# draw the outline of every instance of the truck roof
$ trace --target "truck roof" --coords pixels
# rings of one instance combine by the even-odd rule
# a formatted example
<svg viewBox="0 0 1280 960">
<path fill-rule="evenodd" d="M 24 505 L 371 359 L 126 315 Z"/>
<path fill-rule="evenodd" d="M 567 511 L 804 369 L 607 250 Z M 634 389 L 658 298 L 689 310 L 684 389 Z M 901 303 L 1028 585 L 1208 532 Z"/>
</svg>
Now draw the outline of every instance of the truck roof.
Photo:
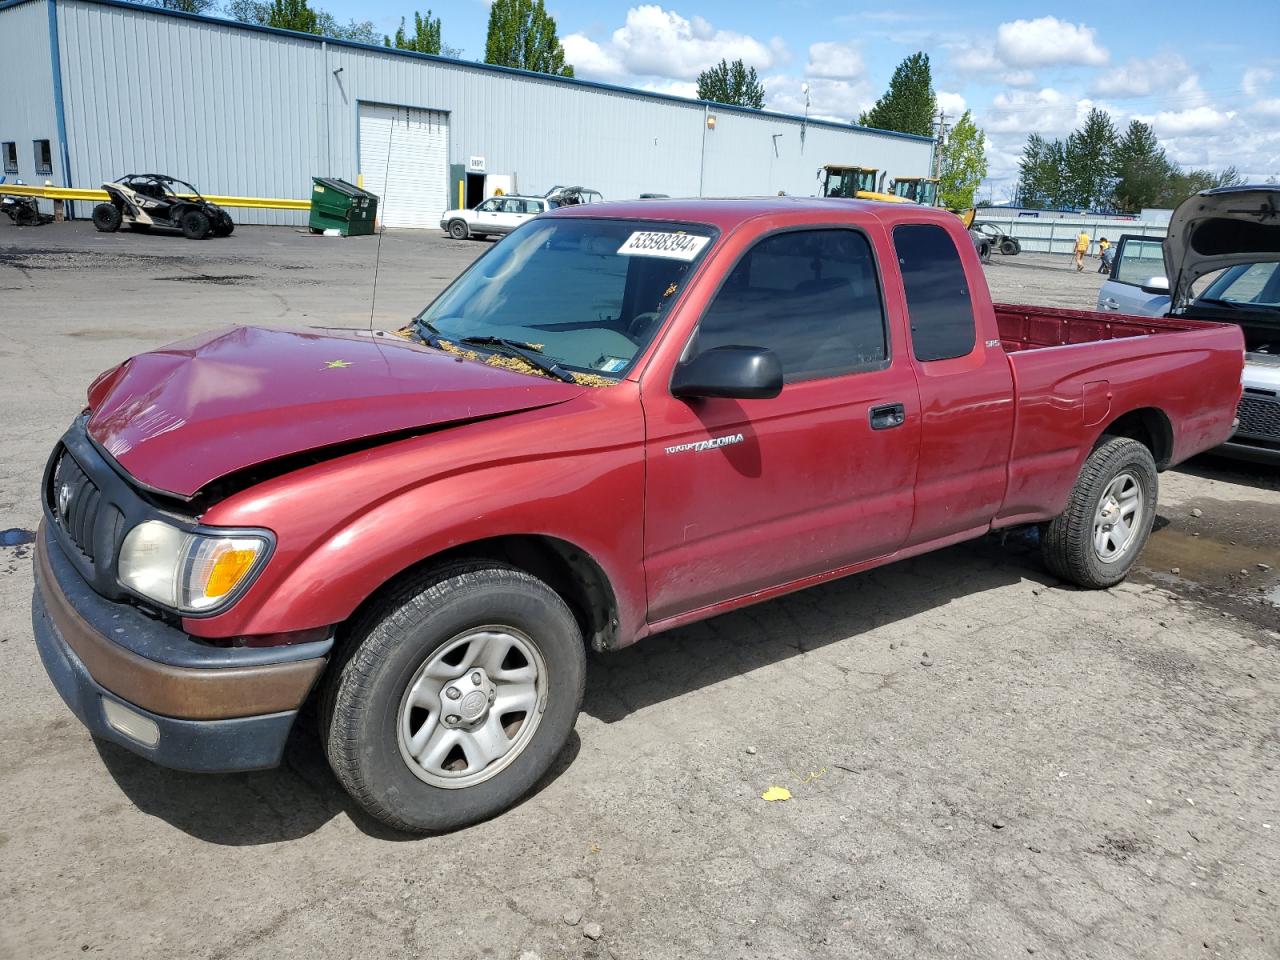
<svg viewBox="0 0 1280 960">
<path fill-rule="evenodd" d="M 831 222 L 834 210 L 852 219 L 868 218 L 891 224 L 905 220 L 946 223 L 956 217 L 947 210 L 914 204 L 852 199 L 851 198 L 785 197 L 655 199 L 610 201 L 559 208 L 548 215 L 596 218 L 617 218 L 706 224 L 727 231 L 749 221 L 769 216 L 786 216 L 793 221 Z"/>
</svg>

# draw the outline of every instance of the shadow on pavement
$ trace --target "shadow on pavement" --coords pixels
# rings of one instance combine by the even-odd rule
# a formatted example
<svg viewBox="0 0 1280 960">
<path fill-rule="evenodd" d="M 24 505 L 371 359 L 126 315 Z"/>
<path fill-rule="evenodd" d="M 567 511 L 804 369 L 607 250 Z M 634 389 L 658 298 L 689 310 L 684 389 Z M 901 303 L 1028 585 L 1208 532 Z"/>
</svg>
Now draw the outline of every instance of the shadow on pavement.
<svg viewBox="0 0 1280 960">
<path fill-rule="evenodd" d="M 607 724 L 621 721 L 633 712 L 696 691 L 728 679 L 839 642 L 858 645 L 860 635 L 878 627 L 942 607 L 957 598 L 995 589 L 1027 579 L 1046 584 L 1061 584 L 1041 567 L 1034 536 L 1010 533 L 1005 543 L 995 535 L 811 588 L 793 594 L 649 638 L 619 652 L 593 657 L 589 663 L 583 711 Z"/>
<path fill-rule="evenodd" d="M 1191 459 L 1174 468 L 1175 471 L 1210 480 L 1217 480 L 1268 491 L 1280 491 L 1280 463 L 1265 463 L 1227 457 L 1210 453 L 1206 453 Z"/>
<path fill-rule="evenodd" d="M 278 769 L 242 774 L 195 774 L 161 768 L 108 741 L 95 739 L 95 745 L 107 770 L 131 802 L 143 812 L 156 817 L 198 839 L 219 845 L 248 846 L 294 840 L 311 834 L 342 813 L 361 831 L 372 838 L 395 842 L 424 840 L 423 836 L 398 831 L 369 816 L 350 799 L 331 772 L 318 737 L 313 733 L 314 720 L 304 712 L 288 742 L 282 764 Z M 547 774 L 520 803 L 537 795 L 571 766 L 582 746 L 575 731 Z"/>
</svg>

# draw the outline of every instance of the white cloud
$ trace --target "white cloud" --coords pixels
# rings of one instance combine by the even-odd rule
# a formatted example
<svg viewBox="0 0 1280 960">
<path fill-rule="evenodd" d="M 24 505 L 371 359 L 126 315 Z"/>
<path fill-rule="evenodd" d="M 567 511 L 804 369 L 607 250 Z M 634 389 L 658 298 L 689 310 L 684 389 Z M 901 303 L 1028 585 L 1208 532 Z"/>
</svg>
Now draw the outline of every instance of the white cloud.
<svg viewBox="0 0 1280 960">
<path fill-rule="evenodd" d="M 1030 70 L 1009 70 L 1000 75 L 1001 81 L 1008 86 L 1018 88 L 1026 88 L 1035 86 L 1037 82 L 1036 74 Z"/>
<path fill-rule="evenodd" d="M 828 42 L 813 43 L 809 48 L 809 61 L 805 70 L 805 77 L 849 80 L 865 78 L 866 69 L 860 49 L 855 43 Z"/>
<path fill-rule="evenodd" d="M 950 57 L 950 64 L 954 69 L 967 74 L 980 74 L 1001 69 L 1003 65 L 995 55 L 994 51 L 990 45 L 976 44 L 963 44 L 956 47 Z"/>
<path fill-rule="evenodd" d="M 940 110 L 955 118 L 959 118 L 967 108 L 966 100 L 961 94 L 940 90 L 936 90 L 937 103 Z"/>
<path fill-rule="evenodd" d="M 1098 45 L 1095 30 L 1082 24 L 1072 24 L 1050 16 L 1028 20 L 1017 20 L 1000 24 L 996 33 L 995 52 L 1007 66 L 1027 68 L 1057 65 L 1102 65 L 1108 61 L 1109 55 L 1106 49 Z"/>
<path fill-rule="evenodd" d="M 1132 58 L 1121 66 L 1098 75 L 1091 87 L 1092 93 L 1119 98 L 1143 97 L 1181 85 L 1185 85 L 1189 79 L 1195 83 L 1198 91 L 1198 82 L 1185 59 L 1177 54 L 1165 53 L 1148 58 Z"/>
<path fill-rule="evenodd" d="M 1250 112 L 1264 116 L 1273 117 L 1280 117 L 1280 97 L 1260 99 L 1251 105 Z"/>
<path fill-rule="evenodd" d="M 1161 111 L 1153 115 L 1136 115 L 1134 118 L 1151 125 L 1159 138 L 1172 137 L 1199 136 L 1218 133 L 1228 126 L 1237 114 L 1233 111 L 1222 112 L 1210 106 L 1203 105 L 1176 111 Z"/>
<path fill-rule="evenodd" d="M 750 67 L 765 70 L 785 64 L 790 58 L 784 41 L 776 37 L 766 42 L 738 32 L 716 29 L 702 17 L 687 18 L 654 3 L 629 8 L 624 25 L 615 30 L 607 42 L 599 43 L 580 33 L 570 34 L 563 39 L 567 61 L 573 64 L 577 75 L 606 79 L 621 79 L 627 77 L 654 77 L 691 81 L 702 71 L 724 59 L 730 61 L 741 59 Z"/>
<path fill-rule="evenodd" d="M 1245 71 L 1242 78 L 1242 91 L 1249 96 L 1260 96 L 1267 88 L 1276 75 L 1268 68 L 1250 68 Z"/>
<path fill-rule="evenodd" d="M 1038 91 L 1015 90 L 998 93 L 979 122 L 988 132 L 1025 135 L 1036 131 L 1048 139 L 1061 136 L 1073 130 L 1095 104 L 1091 99 L 1080 99 L 1051 88 L 1045 88 Z"/>
</svg>

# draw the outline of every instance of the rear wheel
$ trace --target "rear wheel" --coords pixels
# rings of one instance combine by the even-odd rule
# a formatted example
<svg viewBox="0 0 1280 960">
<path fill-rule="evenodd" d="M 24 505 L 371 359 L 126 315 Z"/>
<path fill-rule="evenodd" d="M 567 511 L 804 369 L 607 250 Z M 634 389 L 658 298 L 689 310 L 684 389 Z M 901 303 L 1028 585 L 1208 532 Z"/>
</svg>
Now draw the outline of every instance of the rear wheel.
<svg viewBox="0 0 1280 960">
<path fill-rule="evenodd" d="M 1041 539 L 1042 556 L 1049 570 L 1061 578 L 1086 588 L 1108 588 L 1124 579 L 1146 543 L 1154 522 L 1158 488 L 1157 469 L 1150 450 L 1138 441 L 1120 437 L 1107 439 L 1087 458 L 1074 487 L 1066 510 L 1043 528 Z"/>
<path fill-rule="evenodd" d="M 120 228 L 122 218 L 120 210 L 113 204 L 108 202 L 99 204 L 94 207 L 92 214 L 92 220 L 96 229 L 101 232 L 114 232 Z"/>
<path fill-rule="evenodd" d="M 179 223 L 182 232 L 186 238 L 200 240 L 204 239 L 209 235 L 212 225 L 208 216 L 202 211 L 192 209 L 182 214 Z"/>
<path fill-rule="evenodd" d="M 453 564 L 407 584 L 357 623 L 343 661 L 332 665 L 322 708 L 322 735 L 333 771 L 354 799 L 374 817 L 401 830 L 423 832 L 455 829 L 490 817 L 513 805 L 543 777 L 568 740 L 580 708 L 585 672 L 585 647 L 576 620 L 562 599 L 543 582 L 520 570 L 494 563 Z"/>
<path fill-rule="evenodd" d="M 469 232 L 468 226 L 464 221 L 455 219 L 449 223 L 448 231 L 450 236 L 454 239 L 459 240 L 464 240 L 468 238 Z"/>
</svg>

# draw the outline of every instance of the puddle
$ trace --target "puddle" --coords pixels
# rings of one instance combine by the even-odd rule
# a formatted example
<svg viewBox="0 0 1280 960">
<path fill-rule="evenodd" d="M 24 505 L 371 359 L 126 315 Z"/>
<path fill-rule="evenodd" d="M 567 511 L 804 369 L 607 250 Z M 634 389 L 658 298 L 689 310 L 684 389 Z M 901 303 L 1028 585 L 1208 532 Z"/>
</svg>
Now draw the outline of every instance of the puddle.
<svg viewBox="0 0 1280 960">
<path fill-rule="evenodd" d="M 19 528 L 9 528 L 0 531 L 0 547 L 10 547 L 24 545 L 33 543 L 35 539 L 35 533 L 31 530 Z"/>
<path fill-rule="evenodd" d="M 1179 506 L 1176 511 L 1164 509 L 1134 571 L 1139 577 L 1155 582 L 1191 599 L 1272 630 L 1280 628 L 1280 506 L 1256 501 L 1199 499 Z"/>
</svg>

